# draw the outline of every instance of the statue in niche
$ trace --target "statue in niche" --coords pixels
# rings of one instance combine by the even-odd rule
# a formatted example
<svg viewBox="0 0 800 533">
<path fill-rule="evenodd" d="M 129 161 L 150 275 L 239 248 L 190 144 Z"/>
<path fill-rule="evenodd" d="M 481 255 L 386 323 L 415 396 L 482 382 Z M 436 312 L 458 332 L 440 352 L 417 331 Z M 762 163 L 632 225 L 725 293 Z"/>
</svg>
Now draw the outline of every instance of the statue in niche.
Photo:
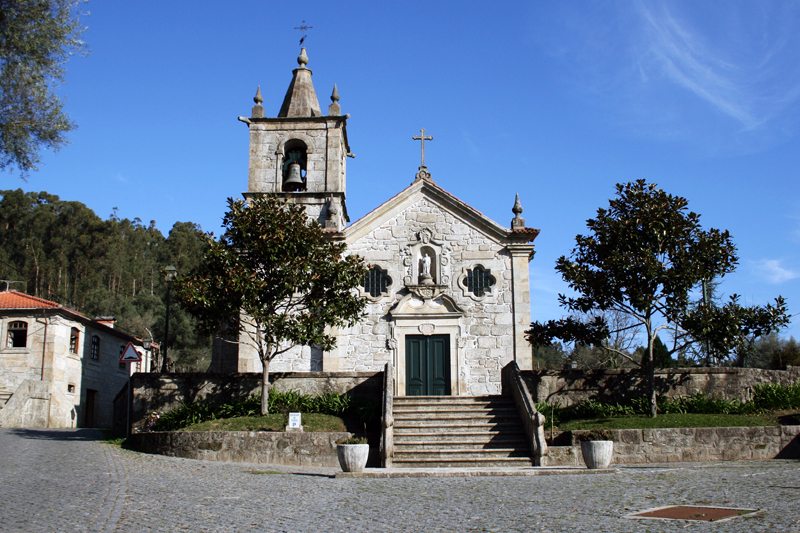
<svg viewBox="0 0 800 533">
<path fill-rule="evenodd" d="M 431 272 L 431 268 L 432 260 L 430 253 L 424 251 L 421 261 L 421 265 L 420 284 L 425 285 L 430 285 L 434 284 L 433 279 Z"/>
</svg>

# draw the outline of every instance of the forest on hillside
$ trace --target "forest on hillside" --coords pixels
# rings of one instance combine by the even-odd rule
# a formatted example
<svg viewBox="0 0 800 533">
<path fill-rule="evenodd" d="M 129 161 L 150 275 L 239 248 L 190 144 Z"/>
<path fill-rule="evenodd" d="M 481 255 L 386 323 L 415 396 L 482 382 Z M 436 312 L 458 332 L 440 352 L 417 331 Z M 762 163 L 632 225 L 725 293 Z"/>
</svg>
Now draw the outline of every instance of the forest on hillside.
<svg viewBox="0 0 800 533">
<path fill-rule="evenodd" d="M 167 284 L 162 270 L 172 264 L 183 274 L 199 263 L 206 245 L 205 235 L 197 223 L 176 221 L 166 238 L 156 227 L 155 220 L 146 225 L 139 219 L 119 219 L 114 212 L 105 221 L 81 202 L 62 200 L 57 196 L 43 192 L 24 192 L 19 189 L 0 191 L 0 279 L 13 281 L 9 288 L 54 301 L 89 316 L 114 316 L 117 320 L 115 327 L 142 338 L 162 344 L 164 339 Z M 174 362 L 176 371 L 205 371 L 210 363 L 211 338 L 196 335 L 195 319 L 174 303 L 170 306 L 169 359 Z"/>
</svg>

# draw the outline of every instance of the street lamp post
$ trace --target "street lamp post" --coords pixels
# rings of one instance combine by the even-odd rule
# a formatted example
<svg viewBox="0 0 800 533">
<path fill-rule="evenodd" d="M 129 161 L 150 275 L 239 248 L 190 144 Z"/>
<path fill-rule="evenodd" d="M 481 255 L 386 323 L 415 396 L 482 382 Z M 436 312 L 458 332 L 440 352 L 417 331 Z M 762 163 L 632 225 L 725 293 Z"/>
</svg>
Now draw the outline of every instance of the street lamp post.
<svg viewBox="0 0 800 533">
<path fill-rule="evenodd" d="M 165 278 L 167 282 L 166 316 L 165 323 L 165 334 L 162 358 L 162 365 L 161 372 L 164 373 L 168 372 L 168 367 L 167 363 L 168 359 L 168 349 L 169 327 L 170 310 L 171 290 L 171 283 L 177 275 L 177 270 L 174 265 L 170 265 L 165 268 Z"/>
</svg>

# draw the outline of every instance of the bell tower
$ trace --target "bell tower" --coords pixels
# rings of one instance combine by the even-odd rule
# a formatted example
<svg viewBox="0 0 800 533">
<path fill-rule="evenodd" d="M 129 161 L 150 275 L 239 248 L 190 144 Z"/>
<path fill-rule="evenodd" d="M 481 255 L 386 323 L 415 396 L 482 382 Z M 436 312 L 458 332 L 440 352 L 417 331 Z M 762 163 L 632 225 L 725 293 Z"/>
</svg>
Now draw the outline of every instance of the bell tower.
<svg viewBox="0 0 800 533">
<path fill-rule="evenodd" d="M 249 171 L 248 191 L 244 193 L 245 199 L 262 194 L 274 194 L 305 205 L 308 218 L 318 221 L 324 229 L 340 232 L 349 220 L 345 204 L 346 181 L 346 157 L 352 157 L 347 139 L 346 122 L 350 115 L 341 115 L 338 90 L 335 84 L 326 116 L 322 114 L 311 77 L 313 72 L 306 66 L 309 60 L 305 48 L 302 48 L 292 79 L 277 117 L 266 117 L 259 87 L 255 96 L 250 119 L 239 116 L 239 120 L 248 124 L 250 136 Z"/>
</svg>

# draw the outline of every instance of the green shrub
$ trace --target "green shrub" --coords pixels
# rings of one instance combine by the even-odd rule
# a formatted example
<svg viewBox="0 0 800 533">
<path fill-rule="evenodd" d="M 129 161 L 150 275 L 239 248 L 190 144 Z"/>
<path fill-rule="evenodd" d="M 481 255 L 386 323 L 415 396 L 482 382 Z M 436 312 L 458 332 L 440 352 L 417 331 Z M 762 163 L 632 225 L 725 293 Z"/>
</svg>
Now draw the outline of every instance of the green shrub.
<svg viewBox="0 0 800 533">
<path fill-rule="evenodd" d="M 353 436 L 353 437 L 344 438 L 336 441 L 337 444 L 347 445 L 358 444 L 367 444 L 368 442 L 367 437 L 357 437 Z"/>
<path fill-rule="evenodd" d="M 760 384 L 753 387 L 753 396 L 751 402 L 755 407 L 761 410 L 769 410 L 796 409 L 800 408 L 800 381 L 786 386 L 771 384 Z"/>
<path fill-rule="evenodd" d="M 724 400 L 711 398 L 702 393 L 698 393 L 692 396 L 672 399 L 660 396 L 657 399 L 658 412 L 664 414 L 733 414 L 744 415 L 759 414 L 773 410 L 800 409 L 800 382 L 786 386 L 771 384 L 754 385 L 752 399 L 746 403 L 738 399 Z M 547 425 L 559 426 L 563 422 L 600 418 L 607 418 L 650 414 L 649 397 L 638 397 L 624 404 L 616 403 L 612 404 L 590 399 L 565 407 L 544 403 L 537 403 L 535 408 L 547 418 Z"/>
<path fill-rule="evenodd" d="M 594 441 L 614 441 L 613 432 L 609 430 L 605 429 L 594 429 L 586 431 L 577 434 L 577 439 L 579 442 Z"/>
<path fill-rule="evenodd" d="M 270 389 L 269 410 L 271 414 L 279 413 L 286 414 L 290 412 L 312 413 L 339 416 L 348 415 L 358 419 L 364 424 L 368 424 L 380 416 L 382 402 L 354 397 L 347 394 L 341 394 L 331 391 L 318 396 L 304 395 L 295 390 L 281 393 L 274 388 Z M 261 397 L 260 393 L 247 398 L 216 404 L 207 401 L 184 403 L 178 407 L 164 413 L 151 413 L 148 417 L 148 431 L 175 431 L 191 425 L 212 420 L 242 417 L 261 416 Z"/>
</svg>

